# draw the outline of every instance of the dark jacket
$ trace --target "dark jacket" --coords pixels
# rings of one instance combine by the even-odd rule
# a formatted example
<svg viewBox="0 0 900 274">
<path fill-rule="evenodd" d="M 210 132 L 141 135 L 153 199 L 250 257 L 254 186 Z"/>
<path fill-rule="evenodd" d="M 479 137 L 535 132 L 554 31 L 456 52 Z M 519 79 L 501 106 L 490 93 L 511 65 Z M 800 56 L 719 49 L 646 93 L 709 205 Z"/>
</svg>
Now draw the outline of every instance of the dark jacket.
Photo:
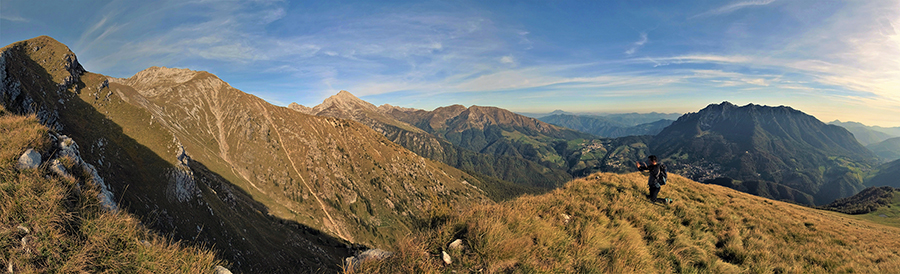
<svg viewBox="0 0 900 274">
<path fill-rule="evenodd" d="M 661 164 L 657 163 L 658 164 L 650 165 L 642 165 L 638 167 L 639 171 L 648 170 L 650 171 L 650 175 L 648 181 L 648 186 L 651 188 L 661 188 L 661 186 L 657 180 L 661 168 L 665 170 L 665 166 Z"/>
</svg>

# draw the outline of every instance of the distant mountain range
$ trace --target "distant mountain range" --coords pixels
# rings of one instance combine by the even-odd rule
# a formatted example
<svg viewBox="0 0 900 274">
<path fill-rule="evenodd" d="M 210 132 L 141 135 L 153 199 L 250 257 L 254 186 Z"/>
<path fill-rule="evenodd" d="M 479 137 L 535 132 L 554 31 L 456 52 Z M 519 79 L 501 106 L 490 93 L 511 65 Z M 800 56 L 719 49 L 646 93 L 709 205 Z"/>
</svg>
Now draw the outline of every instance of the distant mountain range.
<svg viewBox="0 0 900 274">
<path fill-rule="evenodd" d="M 676 119 L 682 115 L 681 113 L 660 113 L 656 112 L 644 113 L 615 113 L 593 112 L 572 112 L 561 110 L 555 110 L 548 113 L 517 112 L 515 113 L 528 117 L 539 118 L 556 115 L 570 115 L 588 117 L 601 117 L 631 126 L 661 120 L 672 120 Z"/>
<path fill-rule="evenodd" d="M 663 129 L 671 124 L 674 120 L 661 119 L 653 122 L 631 125 L 610 118 L 599 116 L 582 116 L 563 114 L 557 114 L 539 118 L 539 120 L 552 124 L 604 137 L 614 138 L 626 136 L 645 135 L 655 135 Z"/>
<path fill-rule="evenodd" d="M 885 161 L 891 161 L 895 160 L 900 159 L 900 137 L 893 137 L 880 142 L 867 145 L 866 147 L 873 152 L 878 156 Z"/>
<path fill-rule="evenodd" d="M 867 126 L 861 123 L 855 122 L 842 122 L 838 120 L 833 121 L 828 123 L 830 124 L 837 125 L 845 128 L 851 132 L 861 144 L 868 145 L 880 142 L 893 137 L 900 137 L 900 127 L 889 127 L 889 128 L 877 126 Z"/>
<path fill-rule="evenodd" d="M 836 120 L 829 123 L 830 124 L 841 126 L 849 130 L 860 143 L 880 157 L 882 161 L 887 162 L 900 159 L 900 127 L 890 127 L 890 128 L 875 126 L 867 126 L 861 123 L 855 122 L 843 122 Z"/>
</svg>

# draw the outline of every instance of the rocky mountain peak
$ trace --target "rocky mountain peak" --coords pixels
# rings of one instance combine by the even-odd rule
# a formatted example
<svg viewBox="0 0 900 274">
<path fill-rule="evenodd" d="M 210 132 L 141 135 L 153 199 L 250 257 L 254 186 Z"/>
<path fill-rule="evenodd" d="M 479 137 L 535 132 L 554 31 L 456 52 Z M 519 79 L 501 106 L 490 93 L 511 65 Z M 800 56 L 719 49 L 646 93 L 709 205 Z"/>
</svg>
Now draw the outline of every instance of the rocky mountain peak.
<svg viewBox="0 0 900 274">
<path fill-rule="evenodd" d="M 342 90 L 337 94 L 330 97 L 324 100 L 323 103 L 314 107 L 312 113 L 319 113 L 325 111 L 326 109 L 333 108 L 346 111 L 365 110 L 370 110 L 375 111 L 377 108 L 372 104 L 362 100 L 347 91 Z"/>
<path fill-rule="evenodd" d="M 40 36 L 35 38 L 14 43 L 0 49 L 0 63 L 4 67 L 15 64 L 23 66 L 27 68 L 33 73 L 39 73 L 34 70 L 43 70 L 51 76 L 53 81 L 58 85 L 66 87 L 76 82 L 85 71 L 81 64 L 78 61 L 76 56 L 67 46 L 48 36 Z"/>
<path fill-rule="evenodd" d="M 199 73 L 189 69 L 183 69 L 153 66 L 137 73 L 133 76 L 125 80 L 131 85 L 142 86 L 165 85 L 172 85 L 184 83 L 190 80 Z"/>
</svg>

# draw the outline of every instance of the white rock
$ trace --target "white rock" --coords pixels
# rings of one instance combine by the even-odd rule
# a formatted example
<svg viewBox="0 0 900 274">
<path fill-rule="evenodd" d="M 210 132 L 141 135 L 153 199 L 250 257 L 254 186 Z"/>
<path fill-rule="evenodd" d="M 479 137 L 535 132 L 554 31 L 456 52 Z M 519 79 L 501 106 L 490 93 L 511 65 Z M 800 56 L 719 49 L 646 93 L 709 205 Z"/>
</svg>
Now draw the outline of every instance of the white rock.
<svg viewBox="0 0 900 274">
<path fill-rule="evenodd" d="M 370 259 L 383 259 L 388 257 L 392 255 L 392 253 L 384 250 L 378 249 L 370 249 L 366 251 L 359 254 L 356 258 L 361 261 L 363 260 Z"/>
<path fill-rule="evenodd" d="M 442 258 L 444 263 L 449 265 L 450 264 L 452 263 L 452 259 L 449 254 L 445 251 L 442 251 Z"/>
<path fill-rule="evenodd" d="M 55 159 L 50 162 L 50 170 L 59 176 L 68 179 L 74 177 L 68 173 L 66 169 L 63 165 L 58 159 Z"/>
<path fill-rule="evenodd" d="M 41 163 L 41 156 L 38 152 L 30 148 L 24 152 L 19 158 L 17 166 L 18 169 L 33 169 L 38 167 Z"/>
<path fill-rule="evenodd" d="M 384 250 L 378 249 L 370 249 L 358 254 L 357 256 L 353 256 L 345 258 L 345 266 L 349 269 L 356 267 L 360 263 L 366 260 L 379 260 L 384 259 L 392 255 L 392 253 Z"/>
<path fill-rule="evenodd" d="M 464 249 L 464 247 L 462 239 L 457 239 L 452 242 L 448 246 L 450 250 L 460 250 Z"/>
<path fill-rule="evenodd" d="M 566 214 L 562 213 L 561 216 L 563 220 L 564 224 L 568 224 L 571 221 L 572 217 L 571 215 Z"/>
<path fill-rule="evenodd" d="M 226 268 L 221 266 L 217 266 L 219 265 L 215 266 L 214 271 L 215 274 L 232 274 L 232 272 Z"/>
</svg>

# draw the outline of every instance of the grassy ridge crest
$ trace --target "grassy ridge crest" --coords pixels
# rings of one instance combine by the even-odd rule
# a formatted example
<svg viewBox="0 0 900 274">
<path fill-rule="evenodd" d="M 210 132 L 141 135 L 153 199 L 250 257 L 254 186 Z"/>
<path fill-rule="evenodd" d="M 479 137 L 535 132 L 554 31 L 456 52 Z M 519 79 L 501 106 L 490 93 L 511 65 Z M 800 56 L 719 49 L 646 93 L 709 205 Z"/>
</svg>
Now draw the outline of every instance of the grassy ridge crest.
<svg viewBox="0 0 900 274">
<path fill-rule="evenodd" d="M 621 174 L 595 173 L 583 179 L 577 179 L 547 194 L 523 197 L 498 204 L 477 206 L 458 214 L 435 214 L 438 223 L 424 227 L 414 236 L 399 241 L 395 248 L 397 255 L 382 261 L 370 261 L 347 271 L 355 273 L 432 273 L 447 272 L 524 273 L 541 272 L 564 273 L 807 273 L 840 272 L 885 273 L 900 269 L 900 241 L 895 236 L 900 229 L 859 220 L 847 215 L 775 201 L 735 191 L 721 186 L 701 184 L 670 173 L 670 183 L 664 187 L 661 196 L 676 200 L 669 206 L 647 202 L 646 175 L 638 173 Z M 465 247 L 462 251 L 447 248 L 454 239 L 462 239 Z M 442 252 L 447 252 L 453 262 L 448 265 L 441 262 Z"/>
</svg>

